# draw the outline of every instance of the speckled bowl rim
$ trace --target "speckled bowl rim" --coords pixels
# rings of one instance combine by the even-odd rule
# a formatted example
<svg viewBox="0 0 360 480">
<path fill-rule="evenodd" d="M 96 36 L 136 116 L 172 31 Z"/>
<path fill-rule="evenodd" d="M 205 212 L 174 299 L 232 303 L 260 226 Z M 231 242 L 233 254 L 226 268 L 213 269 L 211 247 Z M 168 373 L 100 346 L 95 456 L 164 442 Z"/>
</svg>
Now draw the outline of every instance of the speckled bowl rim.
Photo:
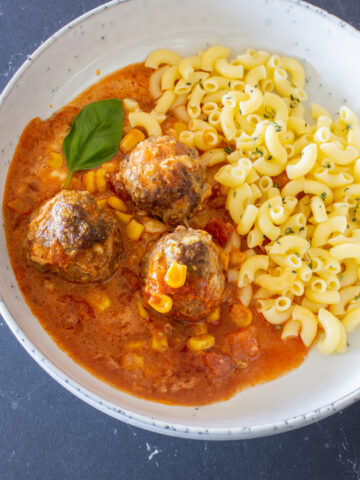
<svg viewBox="0 0 360 480">
<path fill-rule="evenodd" d="M 153 432 L 191 439 L 214 440 L 234 440 L 266 436 L 287 431 L 307 425 L 320 420 L 343 409 L 360 400 L 360 388 L 318 409 L 280 421 L 252 426 L 225 428 L 189 427 L 179 424 L 169 423 L 123 409 L 112 403 L 102 399 L 71 379 L 40 352 L 19 327 L 7 308 L 0 296 L 0 312 L 8 326 L 22 346 L 43 369 L 55 380 L 65 388 L 82 400 L 99 410 L 121 421 Z M 50 37 L 30 55 L 26 59 L 7 84 L 0 96 L 0 110 L 4 101 L 33 61 L 67 32 L 84 20 L 102 11 L 131 0 L 113 0 L 78 17 L 60 29 Z M 358 37 L 360 43 L 360 31 L 346 22 L 322 9 L 301 0 L 279 0 L 286 4 L 292 4 L 310 10 L 315 14 L 327 19 L 341 28 Z"/>
</svg>

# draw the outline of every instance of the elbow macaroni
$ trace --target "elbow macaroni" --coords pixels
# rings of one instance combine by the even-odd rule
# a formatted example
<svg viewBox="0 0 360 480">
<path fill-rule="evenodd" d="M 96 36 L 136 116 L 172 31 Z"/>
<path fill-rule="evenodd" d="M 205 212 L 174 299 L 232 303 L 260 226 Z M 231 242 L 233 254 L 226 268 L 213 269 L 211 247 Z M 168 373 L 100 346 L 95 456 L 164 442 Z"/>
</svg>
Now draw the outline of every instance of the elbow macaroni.
<svg viewBox="0 0 360 480">
<path fill-rule="evenodd" d="M 340 107 L 338 119 L 333 120 L 327 109 L 313 102 L 310 107 L 312 123 L 305 120 L 305 71 L 298 60 L 251 49 L 231 60 L 229 48 L 217 45 L 197 55 L 183 58 L 168 50 L 159 50 L 149 55 L 145 65 L 155 70 L 150 78 L 149 89 L 156 102 L 151 114 L 140 110 L 139 105 L 127 109 L 131 127 L 141 127 L 150 135 L 160 135 L 169 131 L 190 147 L 197 147 L 207 167 L 215 169 L 214 177 L 226 194 L 226 208 L 236 226 L 237 233 L 245 237 L 249 248 L 247 258 L 240 267 L 231 267 L 228 272 L 229 281 L 237 282 L 239 299 L 248 305 L 252 301 L 268 322 L 282 326 L 282 339 L 299 336 L 307 348 L 314 342 L 318 332 L 323 335 L 317 345 L 321 353 L 345 352 L 347 335 L 360 325 L 360 122 L 356 114 L 346 106 Z M 165 127 L 163 121 L 170 110 L 182 121 L 181 129 Z"/>
</svg>

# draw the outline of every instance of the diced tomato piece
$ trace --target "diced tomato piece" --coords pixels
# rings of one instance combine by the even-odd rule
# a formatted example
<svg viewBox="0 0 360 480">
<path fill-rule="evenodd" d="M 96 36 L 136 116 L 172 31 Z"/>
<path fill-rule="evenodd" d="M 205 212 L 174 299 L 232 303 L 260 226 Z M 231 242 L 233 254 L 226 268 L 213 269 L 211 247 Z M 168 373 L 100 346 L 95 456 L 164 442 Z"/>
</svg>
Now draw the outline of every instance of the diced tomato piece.
<svg viewBox="0 0 360 480">
<path fill-rule="evenodd" d="M 227 335 L 227 338 L 229 345 L 231 355 L 235 362 L 246 362 L 256 357 L 260 353 L 260 348 L 258 340 L 255 326 L 251 325 L 251 326 L 240 329 Z"/>
<path fill-rule="evenodd" d="M 205 363 L 215 376 L 222 377 L 226 376 L 231 372 L 233 368 L 232 363 L 230 357 L 212 352 L 208 352 L 210 353 L 205 354 L 204 359 Z"/>
<path fill-rule="evenodd" d="M 224 247 L 231 237 L 235 229 L 233 225 L 224 222 L 216 217 L 212 217 L 206 224 L 205 229 L 214 239 L 222 247 Z"/>
<path fill-rule="evenodd" d="M 225 208 L 226 202 L 226 197 L 221 193 L 221 189 L 220 185 L 215 185 L 212 187 L 212 191 L 211 195 L 208 200 L 208 206 L 215 209 Z"/>
</svg>

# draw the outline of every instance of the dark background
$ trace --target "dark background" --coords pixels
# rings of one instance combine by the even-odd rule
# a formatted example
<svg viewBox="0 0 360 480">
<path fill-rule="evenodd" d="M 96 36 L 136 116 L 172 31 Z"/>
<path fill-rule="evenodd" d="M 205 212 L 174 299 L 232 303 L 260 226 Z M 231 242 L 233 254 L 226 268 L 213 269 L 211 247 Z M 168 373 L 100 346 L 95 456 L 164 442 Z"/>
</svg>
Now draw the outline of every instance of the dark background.
<svg viewBox="0 0 360 480">
<path fill-rule="evenodd" d="M 288 433 L 270 437 L 245 441 L 219 442 L 192 441 L 162 436 L 128 426 L 105 415 L 79 400 L 52 380 L 26 353 L 0 317 L 0 480 L 44 479 L 48 480 L 109 479 L 143 480 L 154 479 L 192 480 L 239 479 L 243 480 L 310 479 L 344 480 L 360 479 L 360 402 L 322 422 Z M 0 91 L 27 56 L 54 32 L 74 18 L 104 2 L 100 0 L 0 0 Z M 312 3 L 328 10 L 360 29 L 360 0 L 311 0 Z M 354 60 L 360 60 L 360 52 L 354 52 Z"/>
</svg>

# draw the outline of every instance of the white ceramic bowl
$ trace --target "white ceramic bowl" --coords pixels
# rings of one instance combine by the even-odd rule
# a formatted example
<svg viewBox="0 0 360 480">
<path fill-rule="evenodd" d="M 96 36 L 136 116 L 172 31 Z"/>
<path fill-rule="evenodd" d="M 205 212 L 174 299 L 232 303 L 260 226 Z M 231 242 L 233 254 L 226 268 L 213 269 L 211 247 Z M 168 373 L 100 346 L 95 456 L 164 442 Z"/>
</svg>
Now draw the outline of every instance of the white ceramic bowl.
<svg viewBox="0 0 360 480">
<path fill-rule="evenodd" d="M 95 70 L 100 69 L 103 75 L 130 63 L 143 60 L 150 51 L 156 48 L 172 48 L 182 54 L 190 54 L 213 44 L 225 44 L 238 51 L 248 47 L 260 48 L 295 56 L 306 62 L 307 88 L 310 98 L 328 107 L 333 114 L 345 100 L 358 114 L 360 109 L 359 85 L 360 67 L 356 55 L 360 48 L 360 33 L 345 23 L 308 4 L 293 0 L 195 0 L 130 0 L 125 2 L 114 1 L 82 16 L 55 34 L 28 58 L 6 87 L 0 99 L 0 188 L 3 193 L 7 169 L 20 133 L 31 118 L 38 116 L 46 118 L 85 88 L 98 80 Z M 301 426 L 322 418 L 346 406 L 360 398 L 360 331 L 351 337 L 351 347 L 346 355 L 320 356 L 314 349 L 300 368 L 270 383 L 241 392 L 229 401 L 199 408 L 172 407 L 141 400 L 123 393 L 98 380 L 76 364 L 56 346 L 27 307 L 16 284 L 9 262 L 4 235 L 1 228 L 0 238 L 0 311 L 14 334 L 31 356 L 59 383 L 83 400 L 106 413 L 131 424 L 157 432 L 190 438 L 217 439 L 236 439 L 267 435 Z"/>
</svg>

